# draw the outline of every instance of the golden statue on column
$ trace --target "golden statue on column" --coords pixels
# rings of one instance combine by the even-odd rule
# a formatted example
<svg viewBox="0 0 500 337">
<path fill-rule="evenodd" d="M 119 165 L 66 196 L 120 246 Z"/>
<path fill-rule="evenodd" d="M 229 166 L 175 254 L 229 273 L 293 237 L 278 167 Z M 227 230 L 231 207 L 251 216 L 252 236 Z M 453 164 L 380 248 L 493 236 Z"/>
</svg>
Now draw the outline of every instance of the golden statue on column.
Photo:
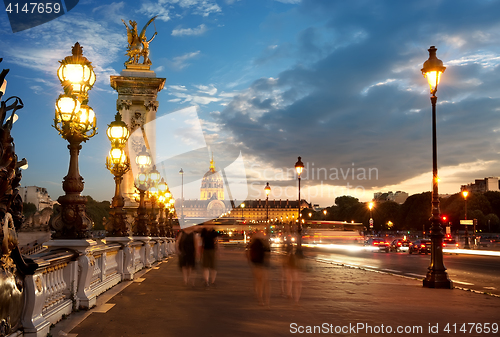
<svg viewBox="0 0 500 337">
<path fill-rule="evenodd" d="M 152 37 L 148 40 L 146 36 L 146 30 L 150 23 L 154 21 L 156 16 L 149 20 L 143 28 L 140 34 L 138 34 L 137 25 L 136 21 L 129 20 L 130 28 L 127 24 L 122 18 L 122 21 L 127 28 L 128 44 L 127 51 L 126 55 L 130 58 L 125 62 L 125 65 L 134 64 L 139 64 L 140 58 L 142 55 L 144 65 L 151 65 L 151 61 L 149 57 L 149 45 L 157 34 L 155 26 L 155 32 Z"/>
</svg>

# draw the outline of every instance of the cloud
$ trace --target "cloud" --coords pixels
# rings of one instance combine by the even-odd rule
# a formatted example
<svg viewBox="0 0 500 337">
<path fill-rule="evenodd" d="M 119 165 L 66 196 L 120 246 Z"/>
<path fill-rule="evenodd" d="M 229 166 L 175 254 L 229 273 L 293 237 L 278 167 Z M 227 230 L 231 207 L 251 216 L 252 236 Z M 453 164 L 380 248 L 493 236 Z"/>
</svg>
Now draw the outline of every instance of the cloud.
<svg viewBox="0 0 500 337">
<path fill-rule="evenodd" d="M 430 38 L 428 29 L 434 26 L 435 20 L 422 3 L 392 6 L 386 3 L 365 3 L 362 12 L 358 2 L 301 2 L 295 22 L 313 18 L 318 24 L 304 26 L 287 45 L 286 53 L 279 49 L 283 44 L 270 43 L 257 63 L 287 59 L 295 61 L 274 76 L 257 79 L 235 96 L 220 113 L 213 116 L 233 138 L 235 142 L 244 146 L 246 155 L 258 157 L 273 168 L 284 168 L 294 164 L 293 156 L 302 155 L 302 160 L 309 163 L 311 172 L 305 184 L 317 185 L 322 181 L 312 176 L 313 167 L 329 170 L 353 168 L 362 169 L 375 168 L 379 172 L 377 180 L 354 176 L 340 182 L 360 185 L 367 190 L 379 186 L 396 186 L 429 172 L 431 164 L 430 119 L 429 90 L 420 72 L 423 63 L 427 58 Z M 458 6 L 444 0 L 437 7 L 453 6 L 454 10 L 440 21 L 439 33 L 431 36 L 438 41 L 438 56 L 448 66 L 439 89 L 438 112 L 439 166 L 454 167 L 466 162 L 492 162 L 500 151 L 500 140 L 495 130 L 500 129 L 500 122 L 496 122 L 500 100 L 499 34 L 495 31 L 500 27 L 493 14 L 486 14 L 500 9 L 499 3 L 481 2 L 478 7 L 462 3 Z M 462 182 L 473 181 L 475 172 L 444 170 L 442 174 L 459 175 Z M 328 178 L 324 185 L 339 186 L 338 180 Z M 500 175 L 492 171 L 489 175 Z M 441 177 L 450 180 L 454 177 Z"/>
<path fill-rule="evenodd" d="M 189 66 L 191 64 L 188 61 L 200 55 L 200 51 L 198 50 L 199 51 L 191 52 L 187 53 L 180 56 L 174 57 L 170 63 L 172 67 L 176 70 L 181 70 Z"/>
<path fill-rule="evenodd" d="M 158 16 L 157 17 L 157 19 L 162 21 L 167 22 L 171 20 L 170 9 L 165 7 L 161 5 L 161 1 L 155 3 L 147 1 L 141 4 L 141 9 L 140 7 L 139 13 L 143 14 L 148 17 Z"/>
<path fill-rule="evenodd" d="M 168 94 L 176 98 L 168 100 L 171 102 L 178 102 L 182 105 L 187 103 L 197 105 L 208 105 L 212 103 L 217 103 L 222 106 L 223 106 L 230 102 L 233 97 L 238 94 L 236 92 L 230 93 L 221 91 L 220 93 L 214 84 L 210 84 L 206 85 L 192 85 L 192 88 L 186 88 L 186 86 L 178 85 L 173 85 L 169 86 Z"/>
<path fill-rule="evenodd" d="M 205 24 L 201 24 L 196 28 L 191 28 L 181 29 L 183 28 L 175 29 L 173 30 L 171 35 L 174 36 L 195 36 L 204 34 L 207 30 L 206 26 Z"/>
<path fill-rule="evenodd" d="M 121 2 L 112 2 L 111 4 L 107 5 L 103 5 L 95 7 L 92 11 L 93 14 L 97 14 L 107 18 L 106 19 L 109 21 L 121 22 L 121 19 L 124 17 L 123 10 L 125 8 L 125 4 L 122 0 Z"/>
<path fill-rule="evenodd" d="M 109 27 L 93 19 L 76 12 L 71 11 L 67 14 L 45 24 L 15 34 L 17 42 L 4 50 L 4 54 L 9 58 L 12 63 L 25 68 L 49 74 L 55 74 L 59 65 L 59 61 L 70 55 L 72 46 L 78 41 L 83 48 L 83 55 L 93 63 L 97 79 L 97 84 L 109 84 L 109 75 L 116 74 L 115 70 L 109 66 L 123 56 L 123 47 L 126 43 L 126 37 L 121 30 Z"/>
<path fill-rule="evenodd" d="M 158 19 L 164 21 L 168 21 L 172 19 L 172 17 L 182 17 L 188 14 L 192 14 L 199 15 L 203 17 L 207 17 L 211 14 L 220 13 L 222 10 L 216 2 L 211 0 L 160 0 L 156 2 L 147 2 L 143 3 L 139 12 L 148 16 L 158 15 Z M 171 14 L 172 11 L 176 14 Z M 182 10 L 180 12 L 176 9 Z"/>
<path fill-rule="evenodd" d="M 303 0 L 274 0 L 285 4 L 298 4 Z"/>
<path fill-rule="evenodd" d="M 205 85 L 193 85 L 198 89 L 199 93 L 206 94 L 212 96 L 216 94 L 217 92 L 217 88 L 212 84 L 211 84 L 207 86 Z"/>
</svg>

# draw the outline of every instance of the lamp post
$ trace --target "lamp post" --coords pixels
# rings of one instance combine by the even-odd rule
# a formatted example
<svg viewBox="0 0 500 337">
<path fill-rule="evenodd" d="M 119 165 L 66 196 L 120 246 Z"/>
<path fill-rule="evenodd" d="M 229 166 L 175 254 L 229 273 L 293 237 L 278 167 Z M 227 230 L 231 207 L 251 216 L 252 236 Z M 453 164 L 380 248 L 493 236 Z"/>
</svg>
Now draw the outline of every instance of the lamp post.
<svg viewBox="0 0 500 337">
<path fill-rule="evenodd" d="M 265 187 L 266 201 L 266 223 L 269 223 L 269 212 L 268 199 L 271 189 L 269 183 L 268 181 Z"/>
<path fill-rule="evenodd" d="M 107 135 L 112 145 L 112 147 L 106 160 L 106 168 L 114 175 L 115 185 L 115 194 L 113 198 L 110 213 L 110 217 L 106 225 L 106 229 L 109 236 L 117 237 L 129 235 L 129 226 L 126 217 L 126 213 L 123 209 L 124 203 L 124 199 L 121 193 L 120 185 L 123 179 L 123 175 L 130 170 L 130 162 L 128 157 L 123 149 L 129 137 L 129 131 L 127 126 L 121 119 L 120 113 L 117 113 L 113 122 L 108 125 Z"/>
<path fill-rule="evenodd" d="M 269 210 L 268 199 L 271 189 L 268 181 L 265 187 L 266 201 L 266 226 L 268 234 L 269 234 L 270 230 L 269 217 Z"/>
<path fill-rule="evenodd" d="M 149 216 L 149 221 L 148 223 L 151 236 L 157 236 L 159 235 L 157 218 L 155 206 L 156 206 L 158 199 L 158 190 L 157 186 L 160 180 L 160 173 L 156 170 L 156 166 L 153 166 L 151 170 L 149 171 L 148 176 L 148 194 L 149 200 L 151 204 L 151 210 Z"/>
<path fill-rule="evenodd" d="M 86 198 L 80 195 L 84 187 L 83 177 L 79 174 L 78 156 L 81 149 L 81 142 L 85 142 L 96 134 L 96 120 L 94 111 L 88 105 L 88 92 L 95 83 L 95 74 L 90 61 L 83 56 L 82 48 L 78 42 L 72 47 L 72 55 L 67 57 L 62 61 L 57 73 L 59 79 L 64 89 L 64 94 L 60 95 L 56 102 L 56 109 L 53 127 L 58 131 L 61 136 L 69 142 L 70 160 L 68 172 L 63 181 L 63 188 L 65 195 L 58 198 L 61 208 L 61 212 L 51 220 L 51 227 L 55 232 L 52 239 L 86 239 L 91 237 L 90 232 L 92 221 L 86 214 L 85 208 Z"/>
<path fill-rule="evenodd" d="M 151 164 L 151 158 L 144 145 L 142 149 L 136 157 L 136 163 L 138 166 L 140 171 L 137 175 L 135 179 L 135 185 L 139 192 L 139 205 L 137 211 L 137 216 L 134 223 L 133 230 L 133 236 L 149 236 L 148 222 L 148 218 L 146 209 L 145 204 L 145 193 L 148 188 L 148 181 L 147 170 Z"/>
<path fill-rule="evenodd" d="M 372 236 L 374 234 L 373 227 L 374 229 L 372 214 L 372 209 L 374 205 L 373 201 L 372 203 L 371 201 L 368 205 L 369 210 L 370 212 L 369 227 L 372 232 Z"/>
<path fill-rule="evenodd" d="M 181 221 L 183 221 L 184 220 L 183 215 L 183 180 L 184 172 L 182 168 L 181 168 L 179 172 L 181 175 Z"/>
<path fill-rule="evenodd" d="M 161 178 L 161 180 L 158 184 L 158 192 L 159 196 L 158 198 L 159 208 L 160 212 L 158 225 L 159 229 L 159 236 L 166 236 L 165 224 L 165 220 L 163 216 L 165 207 L 165 203 L 169 203 L 170 195 L 167 196 L 168 186 L 164 180 L 164 178 Z"/>
<path fill-rule="evenodd" d="M 465 239 L 464 248 L 466 249 L 470 249 L 468 231 L 468 226 L 469 225 L 465 224 Z M 464 197 L 465 209 L 465 220 L 467 220 L 467 201 L 468 191 L 464 190 L 462 193 L 463 197 Z"/>
<path fill-rule="evenodd" d="M 241 203 L 240 205 L 242 212 L 242 222 L 244 219 L 243 212 L 244 206 L 245 208 L 245 203 Z"/>
<path fill-rule="evenodd" d="M 303 172 L 304 166 L 304 165 L 301 160 L 301 158 L 299 155 L 298 160 L 295 164 L 295 168 L 297 173 L 298 179 L 298 216 L 297 221 L 298 219 L 297 232 L 297 241 L 298 249 L 301 250 L 302 246 L 302 233 L 301 212 L 301 199 L 300 195 L 301 179 L 301 173 Z"/>
<path fill-rule="evenodd" d="M 442 231 L 439 204 L 438 185 L 437 152 L 436 119 L 436 107 L 437 99 L 436 94 L 438 85 L 442 74 L 447 68 L 443 66 L 443 62 L 436 57 L 436 53 L 437 49 L 432 45 L 429 50 L 429 59 L 425 61 L 421 70 L 425 78 L 427 78 L 430 88 L 432 111 L 432 148 L 433 170 L 433 179 L 431 223 L 430 235 L 432 243 L 431 246 L 431 260 L 426 277 L 423 281 L 423 286 L 431 288 L 452 288 L 452 283 L 449 279 L 443 262 L 442 241 L 444 236 Z"/>
<path fill-rule="evenodd" d="M 325 210 L 327 209 L 323 210 L 324 218 L 326 221 L 327 210 Z"/>
</svg>

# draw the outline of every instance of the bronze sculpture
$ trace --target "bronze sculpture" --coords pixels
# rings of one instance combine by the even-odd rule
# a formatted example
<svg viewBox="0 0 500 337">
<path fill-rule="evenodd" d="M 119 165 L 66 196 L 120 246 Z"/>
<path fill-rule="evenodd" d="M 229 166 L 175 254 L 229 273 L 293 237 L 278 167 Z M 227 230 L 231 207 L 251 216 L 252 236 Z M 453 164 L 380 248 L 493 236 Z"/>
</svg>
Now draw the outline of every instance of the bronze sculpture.
<svg viewBox="0 0 500 337">
<path fill-rule="evenodd" d="M 130 28 L 122 18 L 122 21 L 127 29 L 128 45 L 126 54 L 129 58 L 125 63 L 125 65 L 135 65 L 139 64 L 140 57 L 143 56 L 143 65 L 151 65 L 151 61 L 149 58 L 149 43 L 154 39 L 157 34 L 156 29 L 152 37 L 148 40 L 146 36 L 146 30 L 150 23 L 154 21 L 156 16 L 149 20 L 143 28 L 140 34 L 138 34 L 137 25 L 136 21 L 129 20 Z"/>
<path fill-rule="evenodd" d="M 1 101 L 0 106 L 0 224 L 1 228 L 0 233 L 1 254 L 0 259 L 0 336 L 6 336 L 13 332 L 19 324 L 24 303 L 23 281 L 24 275 L 30 272 L 30 268 L 25 263 L 19 252 L 16 229 L 20 227 L 23 219 L 22 210 L 22 201 L 17 189 L 20 185 L 21 175 L 20 167 L 26 160 L 18 161 L 12 136 L 11 131 L 16 111 L 23 108 L 23 102 L 19 97 L 13 96 L 5 101 Z M 8 71 L 4 69 L 0 75 L 0 86 L 1 88 Z M 0 99 L 4 93 L 0 92 Z M 10 105 L 8 101 L 13 101 Z M 11 110 L 11 114 L 6 116 Z"/>
</svg>

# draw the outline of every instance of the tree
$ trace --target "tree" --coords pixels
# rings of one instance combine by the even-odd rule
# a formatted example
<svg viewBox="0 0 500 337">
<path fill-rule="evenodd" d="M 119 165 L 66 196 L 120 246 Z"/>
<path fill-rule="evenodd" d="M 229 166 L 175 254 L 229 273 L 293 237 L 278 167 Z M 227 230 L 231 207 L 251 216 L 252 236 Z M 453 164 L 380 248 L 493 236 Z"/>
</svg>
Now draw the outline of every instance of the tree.
<svg viewBox="0 0 500 337">
<path fill-rule="evenodd" d="M 407 199 L 400 209 L 400 215 L 399 220 L 401 229 L 414 229 L 421 230 L 424 225 L 428 226 L 430 223 L 429 219 L 431 215 L 431 192 L 425 192 L 413 195 L 407 198 Z"/>
<path fill-rule="evenodd" d="M 374 230 L 387 230 L 387 224 L 390 220 L 394 225 L 393 229 L 399 229 L 399 215 L 401 206 L 393 201 L 388 201 L 376 204 L 377 207 L 372 209 L 374 221 Z"/>
<path fill-rule="evenodd" d="M 104 230 L 103 218 L 109 218 L 110 202 L 106 201 L 99 202 L 95 201 L 91 196 L 86 196 L 87 200 L 86 209 L 87 216 L 88 215 L 94 223 L 93 229 L 100 230 Z"/>
<path fill-rule="evenodd" d="M 485 223 L 484 228 L 479 228 L 486 232 L 498 232 L 500 229 L 500 219 L 495 213 L 491 213 L 485 216 Z M 498 193 L 500 192 L 495 192 Z"/>
<path fill-rule="evenodd" d="M 23 203 L 23 214 L 26 218 L 30 216 L 35 213 L 36 213 L 37 209 L 36 205 L 32 203 L 28 202 L 29 203 Z"/>
</svg>

